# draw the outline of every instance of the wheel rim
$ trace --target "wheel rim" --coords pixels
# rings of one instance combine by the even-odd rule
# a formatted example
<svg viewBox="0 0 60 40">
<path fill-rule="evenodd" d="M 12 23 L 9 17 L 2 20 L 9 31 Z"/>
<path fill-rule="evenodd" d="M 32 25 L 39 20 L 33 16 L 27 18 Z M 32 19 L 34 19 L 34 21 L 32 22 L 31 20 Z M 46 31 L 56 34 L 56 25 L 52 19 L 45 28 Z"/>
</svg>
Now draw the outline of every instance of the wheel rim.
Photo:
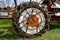
<svg viewBox="0 0 60 40">
<path fill-rule="evenodd" d="M 21 25 L 19 25 L 21 29 L 25 32 L 29 34 L 35 34 L 39 32 L 44 28 L 45 24 L 45 19 L 44 15 L 39 9 L 35 8 L 29 8 L 25 10 L 24 10 L 21 15 L 19 19 L 19 24 Z"/>
</svg>

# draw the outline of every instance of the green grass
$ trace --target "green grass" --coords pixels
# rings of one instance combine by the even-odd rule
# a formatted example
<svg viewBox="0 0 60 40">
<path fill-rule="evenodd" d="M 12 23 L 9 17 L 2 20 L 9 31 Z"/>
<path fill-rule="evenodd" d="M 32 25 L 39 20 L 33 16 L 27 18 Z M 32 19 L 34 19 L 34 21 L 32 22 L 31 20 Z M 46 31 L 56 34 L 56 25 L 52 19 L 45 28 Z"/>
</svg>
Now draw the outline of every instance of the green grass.
<svg viewBox="0 0 60 40">
<path fill-rule="evenodd" d="M 23 40 L 23 36 L 22 38 L 21 36 L 14 33 L 13 30 L 12 24 L 11 20 L 3 19 L 5 20 L 1 19 L 3 20 L 0 19 L 0 40 Z M 24 40 L 60 40 L 60 26 L 51 26 L 50 31 L 48 31 L 40 37 L 41 36 L 39 36 L 35 38 L 24 38 Z"/>
</svg>

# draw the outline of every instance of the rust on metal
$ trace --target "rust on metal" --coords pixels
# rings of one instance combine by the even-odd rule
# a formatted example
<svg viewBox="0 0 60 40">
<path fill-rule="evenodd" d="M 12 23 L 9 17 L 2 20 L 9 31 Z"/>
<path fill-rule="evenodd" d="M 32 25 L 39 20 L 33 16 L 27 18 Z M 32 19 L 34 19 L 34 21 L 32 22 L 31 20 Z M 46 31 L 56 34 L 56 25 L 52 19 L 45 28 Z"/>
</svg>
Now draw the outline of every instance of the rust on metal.
<svg viewBox="0 0 60 40">
<path fill-rule="evenodd" d="M 35 15 L 33 15 L 32 18 L 30 17 L 27 18 L 28 26 L 32 27 L 36 27 L 37 26 L 39 22 L 39 18 Z M 33 22 L 33 20 L 34 20 L 34 21 Z"/>
</svg>

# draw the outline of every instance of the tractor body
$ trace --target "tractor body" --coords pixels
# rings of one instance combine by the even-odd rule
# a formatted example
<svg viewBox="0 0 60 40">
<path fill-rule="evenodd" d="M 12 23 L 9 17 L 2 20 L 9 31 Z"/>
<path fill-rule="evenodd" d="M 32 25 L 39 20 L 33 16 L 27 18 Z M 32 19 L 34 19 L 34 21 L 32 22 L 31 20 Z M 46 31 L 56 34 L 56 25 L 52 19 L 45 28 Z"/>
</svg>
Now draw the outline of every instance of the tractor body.
<svg viewBox="0 0 60 40">
<path fill-rule="evenodd" d="M 50 18 L 51 21 L 51 25 L 53 23 L 55 25 L 58 23 L 60 23 L 60 5 L 57 1 L 56 3 L 56 0 L 51 1 L 51 3 L 47 0 L 42 3 L 47 5 L 45 5 L 48 10 L 48 14 L 51 15 L 51 20 Z"/>
<path fill-rule="evenodd" d="M 14 0 L 14 4 L 15 4 L 12 8 L 9 4 L 9 1 L 7 6 L 2 5 L 2 7 L 0 7 L 0 19 L 12 19 L 12 23 L 14 27 L 16 32 L 19 34 L 20 34 L 25 37 L 30 37 L 28 38 L 37 36 L 41 35 L 40 36 L 46 32 L 47 29 L 48 31 L 50 26 L 48 25 L 52 24 L 56 25 L 55 24 L 59 25 L 60 23 L 60 4 L 59 4 L 52 0 L 50 1 L 47 0 L 45 1 L 40 0 L 43 2 L 40 3 L 39 1 L 39 3 L 32 0 L 31 0 L 28 2 L 23 2 L 19 5 L 18 6 L 16 1 L 18 0 Z M 3 3 L 2 2 L 2 4 L 3 4 Z"/>
</svg>

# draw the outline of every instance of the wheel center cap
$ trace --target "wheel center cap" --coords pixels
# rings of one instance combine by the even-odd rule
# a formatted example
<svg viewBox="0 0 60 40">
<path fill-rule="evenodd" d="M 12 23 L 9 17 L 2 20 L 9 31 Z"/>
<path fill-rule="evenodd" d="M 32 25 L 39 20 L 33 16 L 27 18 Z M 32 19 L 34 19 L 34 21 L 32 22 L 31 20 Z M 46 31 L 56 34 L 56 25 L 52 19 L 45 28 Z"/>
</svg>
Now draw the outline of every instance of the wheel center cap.
<svg viewBox="0 0 60 40">
<path fill-rule="evenodd" d="M 37 26 L 39 22 L 39 18 L 35 15 L 31 15 L 33 16 L 27 18 L 27 22 L 28 24 L 27 25 L 31 27 L 36 27 Z"/>
</svg>

